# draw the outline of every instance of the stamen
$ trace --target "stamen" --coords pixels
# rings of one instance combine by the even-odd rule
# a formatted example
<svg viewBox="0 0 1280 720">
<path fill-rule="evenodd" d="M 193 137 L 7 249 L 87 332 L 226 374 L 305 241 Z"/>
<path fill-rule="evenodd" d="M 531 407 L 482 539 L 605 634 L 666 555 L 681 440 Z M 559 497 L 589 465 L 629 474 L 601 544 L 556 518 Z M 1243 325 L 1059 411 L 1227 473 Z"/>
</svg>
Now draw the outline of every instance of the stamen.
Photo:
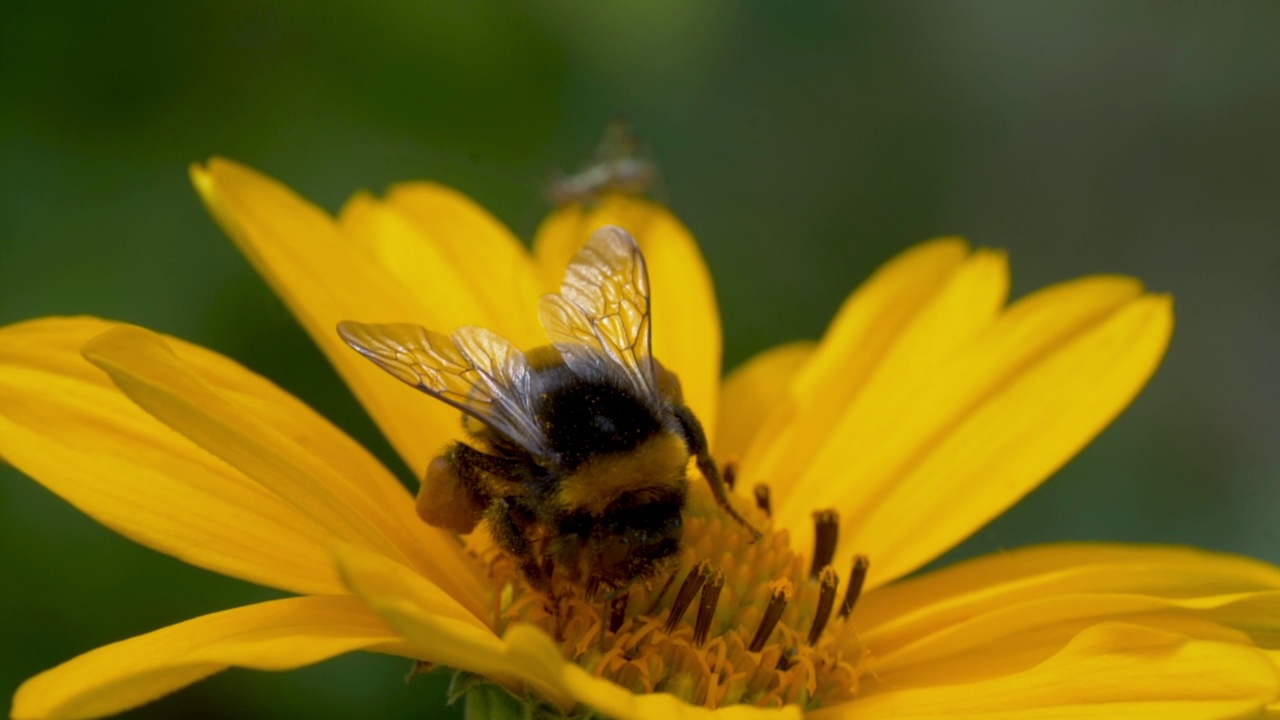
<svg viewBox="0 0 1280 720">
<path fill-rule="evenodd" d="M 717 569 L 711 572 L 709 577 L 702 588 L 700 603 L 693 636 L 693 642 L 696 647 L 702 647 L 706 642 L 712 621 L 725 579 L 724 574 Z"/>
<path fill-rule="evenodd" d="M 833 610 L 838 584 L 838 576 L 829 565 L 821 571 L 820 588 L 820 593 L 813 621 L 806 643 L 811 646 L 815 645 L 829 621 Z"/>
<path fill-rule="evenodd" d="M 664 629 L 666 633 L 670 634 L 680 622 L 689 605 L 706 580 L 710 565 L 707 561 L 702 561 L 692 568 L 682 584 L 673 603 Z"/>
<path fill-rule="evenodd" d="M 598 592 L 600 585 L 600 577 L 593 574 L 588 580 L 585 590 L 585 598 L 589 601 L 594 600 Z"/>
<path fill-rule="evenodd" d="M 531 568 L 487 545 L 476 552 L 488 561 L 499 599 L 494 609 L 495 626 L 503 630 L 518 622 L 534 623 L 555 638 L 564 657 L 593 674 L 638 693 L 669 692 L 689 702 L 712 709 L 740 703 L 770 707 L 792 704 L 823 707 L 855 697 L 869 657 L 855 628 L 835 618 L 850 615 L 867 581 L 868 559 L 841 553 L 845 573 L 830 564 L 839 527 L 835 511 L 814 513 L 815 542 L 794 551 L 786 530 L 774 530 L 765 515 L 747 513 L 759 524 L 770 528 L 765 539 L 755 544 L 711 505 L 709 495 L 697 504 L 691 503 L 684 518 L 682 552 L 659 565 L 660 572 L 622 588 L 581 568 L 592 553 L 583 548 L 566 563 L 554 565 L 554 593 L 546 593 L 519 578 Z M 762 484 L 756 492 L 763 509 L 770 509 L 770 488 Z M 531 563 L 535 575 L 542 566 L 545 553 Z M 751 490 L 754 483 L 741 482 L 741 491 Z M 540 538 L 544 550 L 554 540 Z"/>
<path fill-rule="evenodd" d="M 839 617 L 844 618 L 851 613 L 860 595 L 866 576 L 869 564 L 868 558 L 862 554 L 855 557 L 846 594 L 842 602 Z"/>
<path fill-rule="evenodd" d="M 814 550 L 810 573 L 811 578 L 817 579 L 823 568 L 829 565 L 834 556 L 838 537 L 839 521 L 838 513 L 833 509 L 814 511 L 815 537 Z"/>
<path fill-rule="evenodd" d="M 774 581 L 769 601 L 760 623 L 748 649 L 752 652 L 760 652 L 763 648 L 779 621 L 792 594 L 792 584 L 786 580 Z"/>
<path fill-rule="evenodd" d="M 726 462 L 722 470 L 722 479 L 728 489 L 733 490 L 735 486 L 738 463 L 733 460 Z"/>
<path fill-rule="evenodd" d="M 771 505 L 770 490 L 768 486 L 763 484 L 757 484 L 753 490 L 757 507 L 764 512 L 766 516 L 771 516 Z"/>
<path fill-rule="evenodd" d="M 716 617 L 716 607 L 719 602 L 719 592 L 724 586 L 724 573 L 718 570 L 711 570 L 706 582 L 703 586 L 703 596 L 698 604 L 698 619 L 694 624 L 694 647 L 703 647 L 707 642 L 707 635 L 712 627 L 712 619 Z"/>
<path fill-rule="evenodd" d="M 625 619 L 629 597 L 629 593 L 624 593 L 610 601 L 609 628 L 609 632 L 616 633 Z"/>
</svg>

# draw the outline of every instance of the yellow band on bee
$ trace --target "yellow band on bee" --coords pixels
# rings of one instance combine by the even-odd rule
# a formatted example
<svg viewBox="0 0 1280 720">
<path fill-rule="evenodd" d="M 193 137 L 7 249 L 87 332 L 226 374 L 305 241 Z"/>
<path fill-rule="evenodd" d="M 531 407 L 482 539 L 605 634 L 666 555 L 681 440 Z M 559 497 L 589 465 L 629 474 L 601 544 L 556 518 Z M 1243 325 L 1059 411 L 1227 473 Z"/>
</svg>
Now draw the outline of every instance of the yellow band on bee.
<svg viewBox="0 0 1280 720">
<path fill-rule="evenodd" d="M 689 458 L 688 449 L 682 440 L 671 433 L 663 432 L 645 441 L 634 449 L 625 452 L 598 456 L 585 463 L 564 479 L 559 489 L 559 501 L 564 508 L 585 510 L 599 516 L 613 500 L 626 492 L 655 487 L 675 487 L 686 481 L 685 472 Z"/>
</svg>

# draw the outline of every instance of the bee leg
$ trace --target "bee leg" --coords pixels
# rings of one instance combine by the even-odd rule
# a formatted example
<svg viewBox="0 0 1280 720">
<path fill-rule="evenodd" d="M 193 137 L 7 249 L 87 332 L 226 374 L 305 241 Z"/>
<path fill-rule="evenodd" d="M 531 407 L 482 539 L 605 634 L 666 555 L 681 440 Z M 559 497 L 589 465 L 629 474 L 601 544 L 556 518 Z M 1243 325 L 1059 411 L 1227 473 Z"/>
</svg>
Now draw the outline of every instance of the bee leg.
<svg viewBox="0 0 1280 720">
<path fill-rule="evenodd" d="M 479 483 L 482 479 L 482 473 L 487 474 L 495 479 L 506 480 L 515 476 L 524 464 L 523 461 L 500 457 L 482 452 L 462 442 L 455 442 L 449 449 L 446 454 L 451 457 L 451 462 L 456 466 L 466 471 L 475 478 L 475 482 Z"/>
<path fill-rule="evenodd" d="M 532 545 L 524 534 L 522 520 L 526 513 L 508 498 L 502 498 L 492 504 L 488 514 L 489 525 L 495 541 L 501 549 L 514 559 L 522 576 L 536 591 L 548 597 L 553 597 L 550 574 L 545 572 L 542 563 L 535 553 Z"/>
<path fill-rule="evenodd" d="M 753 534 L 753 540 L 759 540 L 763 534 L 736 512 L 730 503 L 727 490 L 716 463 L 710 454 L 704 431 L 699 421 L 685 405 L 675 405 L 675 415 L 681 425 L 687 447 L 695 459 L 698 468 L 707 480 L 717 503 L 727 514 Z"/>
</svg>

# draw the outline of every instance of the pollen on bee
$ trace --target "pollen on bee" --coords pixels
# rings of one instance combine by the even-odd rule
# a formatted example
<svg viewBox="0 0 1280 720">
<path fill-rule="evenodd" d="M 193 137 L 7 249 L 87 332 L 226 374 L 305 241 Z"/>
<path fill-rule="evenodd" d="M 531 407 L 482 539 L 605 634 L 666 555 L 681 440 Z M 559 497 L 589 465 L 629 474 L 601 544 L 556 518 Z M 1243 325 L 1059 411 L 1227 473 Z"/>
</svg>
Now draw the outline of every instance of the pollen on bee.
<svg viewBox="0 0 1280 720">
<path fill-rule="evenodd" d="M 837 609 L 837 590 L 842 581 L 826 555 L 816 576 L 809 571 L 812 561 L 791 550 L 789 533 L 769 528 L 761 540 L 754 541 L 743 527 L 716 511 L 712 500 L 692 501 L 685 519 L 685 551 L 664 573 L 632 585 L 626 592 L 590 598 L 584 586 L 557 579 L 554 601 L 529 590 L 508 559 L 497 553 L 491 565 L 495 581 L 516 589 L 496 620 L 499 626 L 516 621 L 537 623 L 559 640 L 565 657 L 595 674 L 637 692 L 669 692 L 686 701 L 712 708 L 738 704 L 772 707 L 796 702 L 809 707 L 853 696 L 866 656 L 850 616 L 868 566 L 864 557 L 855 562 L 843 601 Z M 768 528 L 769 519 L 757 510 L 757 527 Z M 833 514 L 821 514 L 821 522 L 834 521 Z"/>
<path fill-rule="evenodd" d="M 445 455 L 436 458 L 429 464 L 417 496 L 416 509 L 419 516 L 430 525 L 462 535 L 472 532 L 483 516 L 485 506 L 476 503 L 463 484 L 452 470 Z"/>
</svg>

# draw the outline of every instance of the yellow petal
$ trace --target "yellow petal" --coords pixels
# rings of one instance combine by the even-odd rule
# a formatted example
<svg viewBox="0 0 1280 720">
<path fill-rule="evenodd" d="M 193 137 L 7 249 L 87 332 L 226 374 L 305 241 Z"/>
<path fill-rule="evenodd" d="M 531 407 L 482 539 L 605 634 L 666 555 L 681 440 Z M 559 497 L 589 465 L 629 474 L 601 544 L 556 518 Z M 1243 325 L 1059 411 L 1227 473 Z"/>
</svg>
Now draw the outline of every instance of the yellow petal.
<svg viewBox="0 0 1280 720">
<path fill-rule="evenodd" d="M 749 452 L 745 465 L 754 457 L 785 481 L 787 471 L 800 476 L 775 514 L 776 523 L 790 528 L 801 547 L 811 542 L 810 511 L 836 507 L 843 516 L 836 563 L 844 566 L 855 552 L 871 557 L 870 588 L 911 571 L 954 544 L 1024 495 L 1075 453 L 1130 401 L 1157 365 L 1168 340 L 1172 319 L 1167 298 L 1140 295 L 1141 285 L 1126 277 L 1087 278 L 1042 290 L 999 312 L 1008 279 L 1003 257 L 979 252 L 947 274 L 941 288 L 925 302 L 887 346 L 859 390 L 823 429 L 809 418 L 833 418 L 831 409 L 795 411 L 806 432 L 820 439 L 803 447 L 791 442 L 792 470 L 786 466 L 775 444 L 759 456 Z M 925 268 L 948 268 L 947 244 L 935 244 L 932 253 L 917 251 Z M 866 364 L 855 345 L 849 345 L 854 369 Z M 890 278 L 907 276 L 902 271 L 887 273 Z"/>
<path fill-rule="evenodd" d="M 533 260 L 523 244 L 497 219 L 461 193 L 438 184 L 421 182 L 396 185 L 388 193 L 383 207 L 401 216 L 418 235 L 418 242 L 432 244 L 446 257 L 450 274 L 462 279 L 485 313 L 484 320 L 470 323 L 461 318 L 454 319 L 454 325 L 477 324 L 490 328 L 524 348 L 545 344 L 546 340 L 537 318 L 537 301 L 541 285 Z M 404 281 L 411 287 L 431 288 L 440 273 L 419 265 L 416 272 L 408 274 Z M 447 304 L 447 299 L 435 292 L 426 302 Z M 442 326 L 440 331 L 453 330 Z"/>
<path fill-rule="evenodd" d="M 96 718 L 131 709 L 232 666 L 264 670 L 285 670 L 301 667 L 356 650 L 365 650 L 412 656 L 412 651 L 383 621 L 354 598 L 346 596 L 320 596 L 283 599 L 207 615 L 94 650 L 27 680 L 14 697 L 12 715 L 15 720 Z"/>
<path fill-rule="evenodd" d="M 788 399 L 794 379 L 814 353 L 815 344 L 810 342 L 795 342 L 770 349 L 757 355 L 731 373 L 724 382 L 720 397 L 719 426 L 713 445 L 715 456 L 722 462 L 741 458 L 772 411 Z"/>
<path fill-rule="evenodd" d="M 797 705 L 769 709 L 740 705 L 724 707 L 713 710 L 685 703 L 673 695 L 665 693 L 635 694 L 615 684 L 595 676 L 575 665 L 568 665 L 564 671 L 564 680 L 574 697 L 604 715 L 617 720 L 650 720 L 656 718 L 668 720 L 799 720 L 805 716 Z"/>
<path fill-rule="evenodd" d="M 480 674 L 510 686 L 522 683 L 565 710 L 573 704 L 558 682 L 558 672 L 565 663 L 554 644 L 539 631 L 531 629 L 518 631 L 520 649 L 513 655 L 511 645 L 474 620 L 458 613 L 452 600 L 435 586 L 411 570 L 382 556 L 352 545 L 344 545 L 334 548 L 343 578 L 352 592 L 362 599 L 414 646 L 416 656 L 421 659 Z M 546 643 L 526 637 L 529 631 L 542 636 Z"/>
<path fill-rule="evenodd" d="M 949 283 L 965 263 L 967 245 L 953 238 L 929 242 L 904 252 L 882 267 L 844 303 L 810 360 L 791 385 L 789 400 L 775 407 L 745 453 L 740 470 L 744 486 L 765 482 L 772 487 L 776 506 L 786 504 L 807 462 L 814 457 L 838 420 L 852 404 L 902 334 Z"/>
<path fill-rule="evenodd" d="M 1128 603 L 1131 598 L 1146 597 L 1162 607 L 1173 607 L 1183 601 L 1206 610 L 1231 604 L 1230 596 L 1267 595 L 1280 590 L 1280 568 L 1247 558 L 1176 547 L 1086 544 L 1055 544 L 1000 553 L 972 560 L 875 590 L 862 599 L 854 615 L 861 637 L 879 658 L 887 658 L 930 637 L 950 632 L 967 621 L 1013 607 L 1059 597 L 1093 597 L 1100 605 L 1096 617 L 1107 617 L 1103 597 L 1113 595 Z M 1257 631 L 1243 616 L 1217 615 L 1217 621 L 1249 634 Z M 1258 644 L 1277 642 L 1259 637 Z M 1270 609 L 1273 614 L 1280 612 L 1279 603 Z"/>
<path fill-rule="evenodd" d="M 1114 620 L 1174 632 L 1193 638 L 1257 648 L 1251 630 L 1261 642 L 1273 643 L 1280 592 L 1266 592 L 1183 599 L 1173 599 L 1115 593 L 1075 593 L 1027 600 L 1004 607 L 992 608 L 898 648 L 874 655 L 868 670 L 886 685 L 899 688 L 932 684 L 942 677 L 955 684 L 1021 670 L 1053 653 L 1070 638 L 1094 625 Z"/>
<path fill-rule="evenodd" d="M 453 330 L 452 318 L 458 318 L 460 324 L 472 324 L 493 328 L 496 315 L 486 308 L 471 280 L 458 272 L 440 244 L 422 234 L 406 217 L 368 193 L 360 192 L 351 198 L 342 209 L 337 220 L 341 230 L 353 244 L 365 247 L 383 271 L 410 292 L 416 294 L 421 315 L 408 320 L 448 334 Z"/>
<path fill-rule="evenodd" d="M 825 488 L 828 493 L 855 485 L 863 489 L 870 484 L 865 472 L 849 473 L 848 455 L 860 455 L 884 433 L 882 429 L 907 408 L 932 404 L 929 397 L 918 393 L 921 387 L 934 378 L 938 367 L 992 323 L 1003 304 L 1008 288 L 1007 264 L 1003 255 L 980 250 L 952 272 L 942 287 L 894 339 L 860 391 L 821 440 L 816 453 L 800 455 L 808 461 L 793 492 L 777 514 L 779 524 L 790 526 L 813 511 L 814 490 Z M 832 465 L 840 465 L 841 475 L 830 474 Z M 851 482 L 838 483 L 831 481 L 836 477 L 851 478 Z"/>
<path fill-rule="evenodd" d="M 1226 643 L 1191 639 L 1177 633 L 1121 623 L 1107 623 L 1084 630 L 1058 652 L 1025 670 L 983 680 L 949 684 L 946 677 L 938 677 L 935 684 L 918 687 L 889 687 L 871 683 L 860 689 L 860 695 L 851 703 L 811 714 L 811 718 L 920 718 L 933 717 L 997 719 L 1028 718 L 1224 718 L 1253 716 L 1275 698 L 1280 681 L 1274 667 L 1259 650 Z"/>
<path fill-rule="evenodd" d="M 307 516 L 144 412 L 114 387 L 106 375 L 83 359 L 79 350 L 88 340 L 117 325 L 94 318 L 48 318 L 0 328 L 0 457 L 98 521 L 137 542 L 206 569 L 272 587 L 303 593 L 337 593 L 344 592 L 323 545 L 331 534 Z M 200 358 L 213 353 L 172 340 L 183 357 Z M 245 402 L 263 403 L 265 398 L 246 389 Z"/>
<path fill-rule="evenodd" d="M 1089 633 L 1108 626 L 1144 627 L 1195 642 L 1219 655 L 1269 663 L 1274 673 L 1268 703 L 1280 696 L 1280 638 L 1280 569 L 1254 560 L 1180 548 L 1094 545 L 1061 545 L 1021 550 L 971 561 L 869 593 L 855 612 L 854 621 L 869 654 L 861 697 L 940 685 L 998 682 L 1032 672 Z M 1132 672 L 1155 676 L 1168 670 L 1155 660 L 1144 670 L 1135 666 Z M 1086 701 L 1081 698 L 1066 698 L 1063 705 Z M 1204 672 L 1220 673 L 1216 666 Z"/>
<path fill-rule="evenodd" d="M 335 332 L 338 321 L 354 319 L 366 322 L 429 322 L 433 317 L 420 294 L 405 286 L 379 262 L 371 248 L 344 236 L 330 216 L 275 181 L 232 162 L 215 158 L 206 165 L 191 168 L 193 182 L 213 216 L 304 326 L 418 477 L 443 444 L 458 434 L 458 412 L 406 388 L 345 345 Z"/>
<path fill-rule="evenodd" d="M 327 439 L 340 443 L 328 449 L 357 453 L 354 443 L 336 439 L 320 418 L 299 403 L 292 408 L 291 437 L 236 400 L 244 387 L 250 396 L 263 382 L 224 358 L 211 353 L 180 359 L 159 336 L 139 328 L 122 325 L 90 341 L 85 348 L 85 358 L 107 372 L 122 391 L 147 412 L 241 472 L 329 531 L 334 538 L 361 545 L 414 565 L 476 612 L 483 612 L 485 593 L 480 578 L 452 536 L 416 521 L 407 493 L 389 499 L 384 491 L 394 482 L 379 465 L 361 453 L 352 455 L 352 459 L 365 459 L 355 476 L 345 476 L 341 469 L 352 469 L 353 462 L 329 463 L 318 445 Z M 314 433 L 297 431 L 303 424 L 318 430 Z M 224 518 L 232 526 L 236 518 Z"/>
<path fill-rule="evenodd" d="M 914 401 L 894 413 L 882 412 L 878 430 L 842 434 L 834 442 L 849 442 L 843 453 L 834 448 L 810 468 L 815 476 L 854 478 L 813 499 L 817 503 L 839 508 L 842 514 L 841 560 L 863 552 L 873 560 L 869 587 L 906 574 L 939 555 L 1010 506 L 1070 459 L 1130 402 L 1158 366 L 1172 329 L 1171 303 L 1166 296 L 1132 296 L 1139 290 L 1132 281 L 1116 278 L 1089 278 L 1042 291 L 1013 306 L 994 326 L 921 383 Z"/>
<path fill-rule="evenodd" d="M 613 194 L 589 210 L 573 204 L 547 217 L 535 235 L 534 254 L 543 274 L 544 291 L 558 291 L 567 264 L 595 230 L 604 225 L 617 225 L 635 237 L 645 257 L 650 277 L 652 316 L 652 341 L 654 356 L 681 379 L 686 404 L 694 411 L 710 438 L 715 436 L 718 385 L 721 371 L 722 338 L 718 310 L 711 278 L 695 242 L 688 230 L 665 208 L 634 197 Z"/>
</svg>

